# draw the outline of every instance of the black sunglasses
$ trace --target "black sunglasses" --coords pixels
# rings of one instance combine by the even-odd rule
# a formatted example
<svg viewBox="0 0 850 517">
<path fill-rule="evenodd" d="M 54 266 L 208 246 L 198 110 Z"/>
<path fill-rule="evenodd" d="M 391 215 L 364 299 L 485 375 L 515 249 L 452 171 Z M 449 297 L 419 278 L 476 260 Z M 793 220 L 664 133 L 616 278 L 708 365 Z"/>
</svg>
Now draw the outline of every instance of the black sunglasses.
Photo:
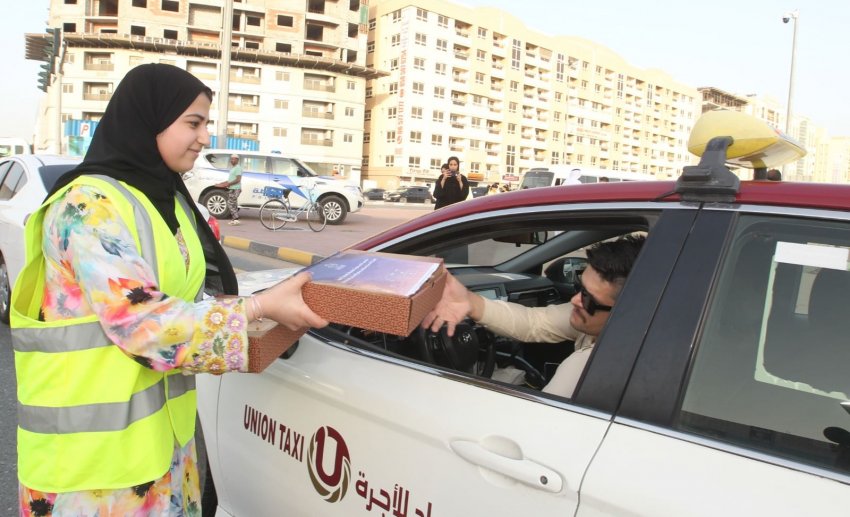
<svg viewBox="0 0 850 517">
<path fill-rule="evenodd" d="M 582 308 L 592 317 L 597 311 L 611 311 L 613 307 L 599 303 L 586 289 L 581 281 L 581 277 L 580 273 L 577 277 L 577 282 L 581 299 Z"/>
</svg>

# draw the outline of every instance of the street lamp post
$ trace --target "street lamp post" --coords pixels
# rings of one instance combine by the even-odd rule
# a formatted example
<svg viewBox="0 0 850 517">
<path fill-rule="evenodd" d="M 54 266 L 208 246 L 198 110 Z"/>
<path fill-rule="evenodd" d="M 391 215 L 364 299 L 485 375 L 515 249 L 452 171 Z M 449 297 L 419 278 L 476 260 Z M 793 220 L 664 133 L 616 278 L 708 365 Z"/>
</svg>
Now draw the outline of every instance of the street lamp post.
<svg viewBox="0 0 850 517">
<path fill-rule="evenodd" d="M 792 112 L 793 89 L 794 85 L 795 66 L 797 31 L 797 22 L 799 18 L 799 10 L 793 10 L 785 13 L 782 18 L 783 23 L 789 23 L 789 21 L 793 20 L 793 28 L 792 45 L 790 71 L 787 106 L 786 133 L 790 136 Z"/>
<path fill-rule="evenodd" d="M 791 133 L 792 117 L 792 108 L 795 66 L 797 31 L 797 23 L 799 16 L 799 10 L 787 11 L 782 17 L 782 21 L 786 24 L 793 19 L 793 30 L 791 58 L 788 93 L 785 134 L 790 137 Z M 783 175 L 789 180 L 789 165 L 785 164 L 783 168 Z"/>
</svg>

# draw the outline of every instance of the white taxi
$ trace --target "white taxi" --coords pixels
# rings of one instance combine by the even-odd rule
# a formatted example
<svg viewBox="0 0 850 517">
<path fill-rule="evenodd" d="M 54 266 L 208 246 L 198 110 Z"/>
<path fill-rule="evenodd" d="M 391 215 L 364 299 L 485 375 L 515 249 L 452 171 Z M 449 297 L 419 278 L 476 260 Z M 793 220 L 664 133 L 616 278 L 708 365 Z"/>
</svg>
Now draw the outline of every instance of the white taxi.
<svg viewBox="0 0 850 517">
<path fill-rule="evenodd" d="M 572 343 L 524 343 L 501 337 L 470 321 L 460 326 L 454 337 L 417 330 L 408 336 L 392 336 L 339 325 L 311 332 L 260 375 L 199 376 L 199 405 L 212 478 L 204 487 L 219 516 L 591 516 L 846 515 L 850 486 L 850 321 L 846 310 L 850 287 L 850 186 L 738 180 L 723 163 L 767 167 L 775 164 L 772 149 L 795 150 L 787 140 L 760 150 L 733 124 L 728 138 L 708 139 L 700 166 L 687 168 L 678 182 L 629 182 L 540 188 L 481 198 L 430 213 L 354 246 L 358 249 L 443 257 L 453 275 L 474 292 L 530 306 L 567 303 L 578 288 L 573 280 L 584 248 L 634 232 L 648 236 L 571 399 L 545 393 L 540 389 L 573 348 Z M 266 271 L 242 279 L 246 292 L 277 280 L 281 275 Z"/>
</svg>

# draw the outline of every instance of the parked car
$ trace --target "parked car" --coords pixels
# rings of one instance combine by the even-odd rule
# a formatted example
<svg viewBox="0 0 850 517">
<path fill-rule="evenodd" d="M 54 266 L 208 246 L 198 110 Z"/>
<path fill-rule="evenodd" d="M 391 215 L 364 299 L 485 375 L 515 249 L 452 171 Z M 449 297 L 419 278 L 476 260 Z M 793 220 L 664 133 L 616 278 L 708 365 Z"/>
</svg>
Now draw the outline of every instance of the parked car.
<svg viewBox="0 0 850 517">
<path fill-rule="evenodd" d="M 433 203 L 433 199 L 431 191 L 428 187 L 420 186 L 411 186 L 384 193 L 383 197 L 385 201 L 405 203 L 410 202 Z"/>
<path fill-rule="evenodd" d="M 40 206 L 49 191 L 61 175 L 75 167 L 82 160 L 78 157 L 72 157 L 35 154 L 28 154 L 9 157 L 0 161 L 0 321 L 8 325 L 11 290 L 17 277 L 24 265 L 24 225 L 27 217 Z M 217 222 L 204 208 L 199 206 L 217 238 L 221 238 Z"/>
<path fill-rule="evenodd" d="M 471 187 L 471 194 L 473 198 L 481 197 L 487 195 L 487 194 L 489 190 L 489 186 L 477 186 L 475 187 Z"/>
<path fill-rule="evenodd" d="M 198 156 L 194 168 L 183 175 L 184 182 L 193 198 L 208 208 L 211 214 L 220 219 L 230 217 L 227 205 L 227 191 L 214 185 L 227 180 L 230 167 L 230 156 L 235 153 L 239 155 L 242 168 L 242 192 L 239 198 L 239 207 L 258 208 L 270 198 L 266 194 L 282 187 L 290 189 L 289 202 L 294 209 L 304 205 L 310 195 L 322 203 L 329 224 L 341 224 L 350 212 L 355 212 L 363 208 L 364 200 L 360 187 L 331 177 L 320 176 L 299 159 L 279 154 L 221 149 L 206 149 Z"/>
<path fill-rule="evenodd" d="M 311 331 L 261 375 L 198 376 L 199 404 L 220 516 L 329 515 L 507 516 L 546 515 L 712 516 L 744 513 L 776 516 L 845 515 L 850 488 L 850 390 L 847 297 L 850 292 L 850 185 L 739 181 L 722 164 L 735 156 L 733 146 L 725 156 L 714 150 L 678 181 L 627 182 L 528 189 L 464 202 L 418 217 L 355 245 L 355 249 L 443 257 L 456 279 L 483 296 L 537 307 L 570 302 L 584 250 L 598 242 L 637 233 L 648 236 L 571 399 L 540 391 L 573 345 L 524 343 L 498 336 L 471 321 L 460 325 L 454 338 L 417 329 L 408 336 L 393 336 L 335 324 Z M 243 295 L 272 284 L 293 271 L 263 272 L 241 276 Z M 752 143 L 735 126 L 728 131 L 735 142 Z M 753 166 L 772 155 L 767 151 L 753 155 Z"/>
<path fill-rule="evenodd" d="M 383 200 L 385 191 L 387 190 L 379 188 L 372 188 L 363 192 L 364 198 L 368 200 Z"/>
</svg>

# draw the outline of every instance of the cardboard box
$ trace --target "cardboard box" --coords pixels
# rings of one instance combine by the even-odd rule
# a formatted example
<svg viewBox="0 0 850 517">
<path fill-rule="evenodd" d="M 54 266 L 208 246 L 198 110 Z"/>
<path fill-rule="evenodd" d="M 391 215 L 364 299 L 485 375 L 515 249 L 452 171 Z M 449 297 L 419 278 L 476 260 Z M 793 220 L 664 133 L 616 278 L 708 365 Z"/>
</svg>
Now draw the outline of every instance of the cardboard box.
<svg viewBox="0 0 850 517">
<path fill-rule="evenodd" d="M 247 331 L 249 343 L 248 354 L 248 367 L 250 373 L 257 373 L 261 372 L 270 365 L 306 333 L 306 329 L 297 331 L 293 331 L 270 320 L 249 322 Z"/>
<path fill-rule="evenodd" d="M 345 251 L 340 253 L 359 255 L 380 260 L 382 257 L 414 263 L 436 265 L 436 268 L 415 293 L 409 295 L 389 292 L 397 286 L 390 278 L 385 286 L 352 286 L 330 281 L 310 281 L 301 289 L 304 300 L 313 311 L 331 322 L 369 330 L 403 336 L 409 335 L 420 323 L 441 298 L 446 279 L 446 270 L 441 259 L 432 257 L 422 257 L 372 252 Z M 376 271 L 380 272 L 381 263 L 377 262 Z M 324 260 L 333 260 L 334 256 Z"/>
</svg>

